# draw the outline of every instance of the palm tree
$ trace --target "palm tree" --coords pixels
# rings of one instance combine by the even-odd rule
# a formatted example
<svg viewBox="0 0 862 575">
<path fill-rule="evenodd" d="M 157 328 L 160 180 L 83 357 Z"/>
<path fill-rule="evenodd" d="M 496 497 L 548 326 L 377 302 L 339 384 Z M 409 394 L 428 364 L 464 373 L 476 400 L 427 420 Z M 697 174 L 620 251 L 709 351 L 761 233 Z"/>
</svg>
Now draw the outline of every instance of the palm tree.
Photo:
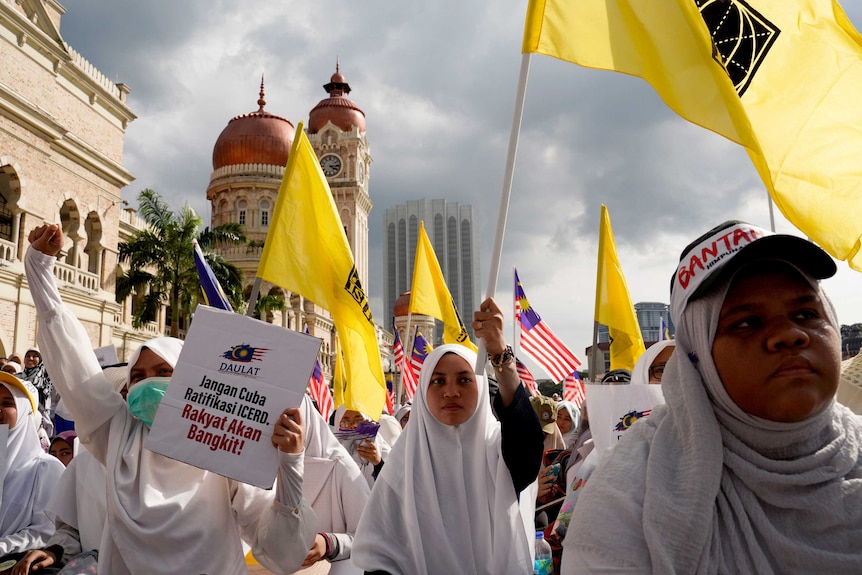
<svg viewBox="0 0 862 575">
<path fill-rule="evenodd" d="M 265 320 L 270 312 L 279 311 L 283 311 L 287 309 L 287 305 L 284 299 L 281 295 L 273 294 L 266 294 L 258 297 L 255 307 L 254 317 L 257 319 Z"/>
<path fill-rule="evenodd" d="M 139 231 L 127 242 L 121 242 L 118 247 L 120 261 L 130 264 L 128 271 L 118 276 L 116 284 L 116 300 L 122 303 L 133 291 L 143 295 L 140 306 L 133 313 L 133 327 L 138 328 L 148 322 L 155 321 L 162 305 L 170 306 L 171 313 L 170 336 L 178 337 L 180 317 L 189 318 L 200 293 L 200 283 L 194 263 L 192 239 L 197 239 L 199 244 L 230 302 L 237 308 L 242 304 L 242 275 L 238 268 L 211 251 L 214 247 L 243 244 L 246 240 L 243 227 L 236 223 L 226 223 L 211 229 L 203 226 L 203 221 L 187 203 L 175 213 L 158 193 L 146 188 L 138 196 L 139 214 L 149 227 Z"/>
</svg>

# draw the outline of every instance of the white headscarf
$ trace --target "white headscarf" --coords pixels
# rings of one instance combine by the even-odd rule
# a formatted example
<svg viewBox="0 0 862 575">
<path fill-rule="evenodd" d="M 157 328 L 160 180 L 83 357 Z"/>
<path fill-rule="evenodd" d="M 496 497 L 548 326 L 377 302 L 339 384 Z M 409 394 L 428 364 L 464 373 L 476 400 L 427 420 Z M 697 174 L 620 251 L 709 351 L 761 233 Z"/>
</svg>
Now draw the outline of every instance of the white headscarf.
<svg viewBox="0 0 862 575">
<path fill-rule="evenodd" d="M 523 574 L 531 571 L 530 542 L 521 518 L 511 476 L 501 454 L 500 426 L 491 413 L 486 380 L 476 376 L 479 395 L 476 410 L 468 421 L 459 426 L 449 426 L 438 421 L 429 411 L 426 396 L 433 371 L 441 357 L 449 352 L 459 355 L 473 368 L 477 355 L 461 345 L 447 344 L 438 347 L 427 357 L 420 374 L 418 390 L 415 396 L 411 418 L 376 482 L 368 506 L 369 512 L 363 515 L 354 541 L 353 562 L 367 571 L 379 570 L 415 575 L 444 574 Z"/>
<path fill-rule="evenodd" d="M 662 340 L 655 343 L 646 350 L 638 359 L 633 369 L 631 384 L 650 384 L 649 368 L 663 350 L 676 345 L 676 340 Z"/>
<path fill-rule="evenodd" d="M 631 429 L 593 475 L 578 504 L 566 544 L 607 549 L 610 541 L 615 555 L 657 573 L 778 573 L 791 567 L 798 573 L 862 573 L 862 555 L 859 551 L 862 532 L 862 421 L 833 400 L 824 410 L 798 423 L 771 422 L 746 413 L 727 395 L 712 358 L 712 348 L 721 308 L 732 281 L 728 278 L 705 296 L 688 303 L 677 326 L 677 348 L 661 380 L 667 407 L 658 406 L 651 416 Z M 633 518 L 609 517 L 606 502 L 630 497 L 642 501 L 642 533 L 631 529 Z M 838 329 L 834 308 L 815 280 L 799 272 L 819 292 L 831 324 Z"/>
<path fill-rule="evenodd" d="M 581 411 L 573 402 L 563 400 L 558 402 L 557 401 L 558 411 L 558 420 L 559 418 L 559 410 L 566 410 L 570 417 L 572 424 L 570 431 L 566 433 L 561 432 L 565 445 L 565 449 L 572 449 L 576 443 L 579 433 L 579 429 L 581 422 Z"/>
<path fill-rule="evenodd" d="M 41 507 L 47 502 L 48 496 L 43 497 L 45 490 L 50 493 L 63 471 L 63 465 L 57 458 L 44 453 L 36 430 L 42 417 L 33 409 L 34 399 L 23 391 L 23 387 L 0 381 L 11 393 L 15 401 L 17 412 L 17 420 L 15 426 L 9 429 L 6 452 L 6 465 L 0 477 L 2 488 L 0 495 L 0 537 L 5 537 L 31 525 L 35 514 L 44 512 L 36 499 L 42 500 Z M 46 466 L 52 471 L 50 481 L 40 480 L 39 474 Z"/>
</svg>

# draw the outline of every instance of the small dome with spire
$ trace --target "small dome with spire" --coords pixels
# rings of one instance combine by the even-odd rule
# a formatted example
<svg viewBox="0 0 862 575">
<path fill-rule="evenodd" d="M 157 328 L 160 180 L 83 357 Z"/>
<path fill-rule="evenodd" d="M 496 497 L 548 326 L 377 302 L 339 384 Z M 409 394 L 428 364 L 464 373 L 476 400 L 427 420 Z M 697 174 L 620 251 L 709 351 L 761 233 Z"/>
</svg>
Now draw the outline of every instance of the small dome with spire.
<svg viewBox="0 0 862 575">
<path fill-rule="evenodd" d="M 247 164 L 259 164 L 285 166 L 289 155 L 296 129 L 290 121 L 265 111 L 264 80 L 262 76 L 259 97 L 257 103 L 259 107 L 257 111 L 237 116 L 231 119 L 218 138 L 213 150 L 213 171 L 228 165 Z"/>
<path fill-rule="evenodd" d="M 329 121 L 344 131 L 350 131 L 354 126 L 358 128 L 359 132 L 366 132 L 365 113 L 347 97 L 351 89 L 345 78 L 340 72 L 340 67 L 337 62 L 335 72 L 331 77 L 330 82 L 323 86 L 329 97 L 319 102 L 309 113 L 308 132 L 314 134 L 321 130 Z"/>
</svg>

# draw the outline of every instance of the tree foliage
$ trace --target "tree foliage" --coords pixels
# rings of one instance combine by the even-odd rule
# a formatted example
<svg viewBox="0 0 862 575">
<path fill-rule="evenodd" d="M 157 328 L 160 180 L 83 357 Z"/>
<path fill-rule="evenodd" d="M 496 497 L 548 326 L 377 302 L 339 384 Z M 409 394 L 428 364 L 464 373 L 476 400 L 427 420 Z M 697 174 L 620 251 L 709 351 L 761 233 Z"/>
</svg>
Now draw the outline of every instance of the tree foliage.
<svg viewBox="0 0 862 575">
<path fill-rule="evenodd" d="M 171 335 L 175 337 L 179 334 L 180 317 L 188 319 L 201 297 L 200 281 L 194 264 L 193 240 L 197 240 L 205 256 L 228 299 L 236 309 L 243 304 L 242 275 L 239 269 L 213 250 L 219 247 L 244 244 L 246 239 L 243 227 L 236 223 L 226 223 L 211 229 L 203 226 L 203 221 L 187 203 L 175 213 L 158 193 L 147 188 L 138 195 L 139 214 L 148 227 L 135 233 L 128 242 L 121 242 L 118 247 L 120 261 L 128 264 L 128 271 L 117 277 L 116 298 L 120 303 L 133 293 L 142 295 L 133 315 L 133 326 L 139 328 L 146 323 L 156 320 L 162 304 L 170 307 L 171 313 Z"/>
</svg>

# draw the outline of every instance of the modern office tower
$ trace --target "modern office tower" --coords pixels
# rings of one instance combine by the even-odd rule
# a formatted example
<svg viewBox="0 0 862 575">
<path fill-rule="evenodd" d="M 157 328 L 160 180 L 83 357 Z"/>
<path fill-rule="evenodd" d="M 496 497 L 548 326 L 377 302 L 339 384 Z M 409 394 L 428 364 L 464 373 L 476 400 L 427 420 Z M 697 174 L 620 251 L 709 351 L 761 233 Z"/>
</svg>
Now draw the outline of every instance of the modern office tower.
<svg viewBox="0 0 862 575">
<path fill-rule="evenodd" d="M 480 302 L 480 268 L 476 213 L 472 206 L 439 199 L 432 200 L 423 199 L 409 201 L 386 210 L 384 217 L 384 314 L 392 314 L 396 300 L 402 293 L 411 289 L 413 265 L 420 222 L 424 221 L 426 232 L 430 240 L 457 308 L 472 338 L 469 319 Z M 433 345 L 440 343 L 443 331 L 437 328 Z"/>
<path fill-rule="evenodd" d="M 662 339 L 660 331 L 660 326 L 663 319 L 671 338 L 675 332 L 674 326 L 672 326 L 669 314 L 669 305 L 664 303 L 656 302 L 641 302 L 633 304 L 644 342 L 653 342 Z"/>
</svg>

